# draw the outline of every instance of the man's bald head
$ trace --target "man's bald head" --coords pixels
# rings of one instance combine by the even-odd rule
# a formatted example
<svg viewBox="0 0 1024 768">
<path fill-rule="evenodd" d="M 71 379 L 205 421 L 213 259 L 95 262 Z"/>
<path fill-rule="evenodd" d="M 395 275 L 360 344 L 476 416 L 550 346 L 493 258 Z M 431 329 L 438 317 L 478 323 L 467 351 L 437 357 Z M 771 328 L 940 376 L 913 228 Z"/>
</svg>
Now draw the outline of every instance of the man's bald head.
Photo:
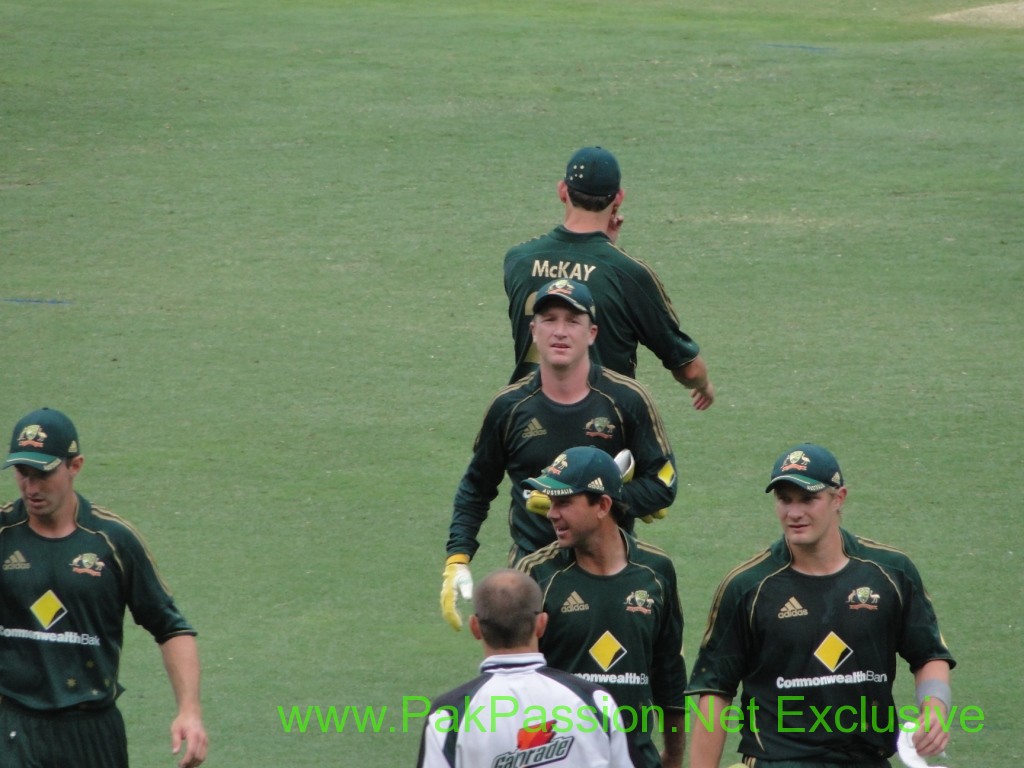
<svg viewBox="0 0 1024 768">
<path fill-rule="evenodd" d="M 517 648 L 530 645 L 535 639 L 536 617 L 543 611 L 543 597 L 539 586 L 532 579 L 522 572 L 510 569 L 503 569 L 490 574 L 474 588 L 474 610 L 484 642 L 493 649 Z"/>
</svg>

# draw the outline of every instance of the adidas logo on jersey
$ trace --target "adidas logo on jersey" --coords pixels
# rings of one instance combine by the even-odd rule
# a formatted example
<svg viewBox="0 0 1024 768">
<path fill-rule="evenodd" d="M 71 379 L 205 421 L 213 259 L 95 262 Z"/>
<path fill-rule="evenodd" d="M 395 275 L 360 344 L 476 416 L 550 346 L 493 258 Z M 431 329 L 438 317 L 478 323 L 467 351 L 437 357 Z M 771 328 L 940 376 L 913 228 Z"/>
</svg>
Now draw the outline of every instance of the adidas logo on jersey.
<svg viewBox="0 0 1024 768">
<path fill-rule="evenodd" d="M 781 619 L 791 618 L 805 616 L 809 613 L 799 602 L 795 597 L 791 597 L 779 612 L 777 617 Z"/>
<path fill-rule="evenodd" d="M 547 430 L 543 426 L 537 418 L 532 418 L 527 426 L 522 433 L 522 437 L 525 439 L 542 436 L 547 434 Z"/>
<path fill-rule="evenodd" d="M 590 609 L 589 605 L 582 599 L 576 591 L 573 591 L 567 598 L 560 609 L 562 613 L 568 613 L 586 611 Z"/>
<path fill-rule="evenodd" d="M 14 553 L 4 560 L 2 567 L 3 571 L 29 569 L 31 566 L 22 553 L 17 549 Z"/>
</svg>

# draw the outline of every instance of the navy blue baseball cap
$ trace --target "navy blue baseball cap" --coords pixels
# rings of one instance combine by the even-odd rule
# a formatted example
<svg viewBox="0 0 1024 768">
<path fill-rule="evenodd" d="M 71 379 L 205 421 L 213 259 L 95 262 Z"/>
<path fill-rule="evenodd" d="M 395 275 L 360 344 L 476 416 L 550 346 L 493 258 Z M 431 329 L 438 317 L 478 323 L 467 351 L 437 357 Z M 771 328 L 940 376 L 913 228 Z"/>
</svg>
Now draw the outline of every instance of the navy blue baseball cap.
<svg viewBox="0 0 1024 768">
<path fill-rule="evenodd" d="M 622 501 L 624 496 L 622 479 L 619 467 L 608 453 L 594 446 L 582 446 L 569 449 L 562 453 L 536 478 L 529 478 L 523 481 L 523 486 L 537 490 L 551 497 L 566 496 L 584 493 L 593 493 L 611 496 L 613 500 Z"/>
<path fill-rule="evenodd" d="M 563 278 L 548 282 L 538 290 L 533 306 L 534 315 L 539 313 L 543 304 L 558 300 L 568 305 L 573 309 L 579 312 L 588 314 L 592 321 L 596 321 L 596 309 L 592 295 L 589 289 L 585 284 Z"/>
<path fill-rule="evenodd" d="M 60 463 L 68 458 L 79 455 L 80 451 L 76 429 L 70 418 L 58 410 L 43 408 L 28 414 L 18 421 L 14 428 L 11 439 L 9 455 L 4 464 L 4 469 L 13 465 L 24 465 L 48 472 L 58 467 Z"/>
<path fill-rule="evenodd" d="M 613 154 L 599 146 L 581 148 L 576 151 L 568 162 L 564 179 L 567 186 L 582 193 L 597 196 L 610 196 L 620 192 L 621 174 L 618 162 Z"/>
<path fill-rule="evenodd" d="M 837 460 L 831 452 L 823 447 L 809 443 L 803 443 L 784 452 L 776 461 L 773 467 L 770 481 L 765 490 L 767 494 L 778 484 L 783 482 L 795 484 L 809 492 L 816 493 L 828 488 L 841 488 L 844 484 L 843 476 Z"/>
</svg>

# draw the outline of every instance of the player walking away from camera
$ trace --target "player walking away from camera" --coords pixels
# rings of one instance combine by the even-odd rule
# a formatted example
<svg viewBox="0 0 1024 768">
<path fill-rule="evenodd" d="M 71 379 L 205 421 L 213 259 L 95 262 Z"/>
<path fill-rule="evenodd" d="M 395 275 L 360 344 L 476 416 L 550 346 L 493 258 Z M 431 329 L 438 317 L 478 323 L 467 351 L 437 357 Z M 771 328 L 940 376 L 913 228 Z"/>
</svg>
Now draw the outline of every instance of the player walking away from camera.
<svg viewBox="0 0 1024 768">
<path fill-rule="evenodd" d="M 912 739 L 920 755 L 936 755 L 944 749 L 949 736 L 938 721 L 950 707 L 949 671 L 955 663 L 940 634 L 934 610 L 915 566 L 903 552 L 851 534 L 840 526 L 847 490 L 838 462 L 828 449 L 803 443 L 783 453 L 775 463 L 766 492 L 774 492 L 776 514 L 782 526 L 782 539 L 730 572 L 718 588 L 687 692 L 698 697 L 703 718 L 691 728 L 691 768 L 717 768 L 726 739 L 720 715 L 742 685 L 741 711 L 744 715 L 739 750 L 749 768 L 830 768 L 834 766 L 888 766 L 900 726 L 892 695 L 897 653 L 908 662 L 916 683 L 917 707 L 908 706 L 920 726 Z M 827 713 L 823 724 L 815 714 Z"/>
<path fill-rule="evenodd" d="M 590 292 L 582 283 L 559 279 L 544 285 L 538 293 L 532 330 L 541 359 L 539 370 L 498 392 L 488 408 L 474 446 L 473 455 L 456 492 L 446 551 L 447 558 L 441 595 L 442 614 L 456 630 L 462 627 L 456 604 L 458 597 L 470 597 L 472 582 L 468 564 L 479 547 L 477 536 L 506 472 L 511 482 L 509 520 L 513 544 L 509 564 L 555 540 L 551 525 L 543 515 L 528 510 L 520 482 L 538 473 L 568 445 L 593 445 L 613 456 L 628 448 L 635 461 L 634 477 L 626 494 L 632 512 L 621 524 L 632 531 L 635 516 L 649 521 L 664 514 L 676 497 L 675 463 L 664 425 L 646 389 L 634 380 L 592 363 L 587 351 L 598 335 L 595 309 Z"/>
<path fill-rule="evenodd" d="M 546 494 L 551 502 L 548 518 L 557 538 L 555 542 L 522 559 L 516 567 L 536 579 L 544 594 L 544 610 L 551 616 L 540 646 L 552 666 L 606 686 L 622 709 L 624 727 L 632 733 L 641 756 L 638 766 L 676 768 L 682 765 L 685 742 L 685 665 L 682 653 L 683 621 L 674 566 L 664 551 L 637 540 L 620 526 L 628 517 L 625 499 L 629 483 L 624 486 L 615 460 L 594 446 L 578 446 L 561 453 L 538 477 L 526 479 L 523 486 Z M 659 718 L 665 747 L 660 756 L 652 737 L 659 727 Z"/>
<path fill-rule="evenodd" d="M 475 614 L 469 618 L 472 635 L 482 642 L 485 657 L 477 678 L 435 699 L 421 738 L 419 768 L 466 768 L 555 764 L 569 768 L 632 768 L 637 765 L 612 696 L 603 688 L 549 667 L 538 649 L 538 639 L 544 634 L 549 616 L 543 612 L 540 588 L 529 578 L 516 570 L 500 570 L 489 575 L 479 584 L 474 596 Z"/>
<path fill-rule="evenodd" d="M 159 644 L 177 704 L 177 714 L 171 725 L 172 749 L 181 768 L 192 768 L 204 762 L 208 739 L 202 722 L 199 697 L 200 670 L 194 629 L 179 612 L 139 534 L 125 521 L 83 498 L 72 486 L 84 463 L 75 426 L 64 413 L 46 408 L 29 413 L 15 425 L 5 467 L 13 467 L 20 498 L 0 507 L 0 627 L 0 764 L 5 768 L 67 768 L 71 766 L 119 768 L 129 765 L 124 722 L 115 702 L 123 689 L 118 679 L 125 607 Z"/>
<path fill-rule="evenodd" d="M 504 284 L 508 300 L 516 363 L 512 382 L 533 371 L 539 363 L 539 352 L 530 333 L 534 299 L 540 286 L 555 278 L 571 279 L 587 284 L 602 311 L 602 331 L 593 348 L 594 359 L 615 372 L 635 378 L 639 343 L 649 348 L 682 386 L 690 389 L 694 408 L 702 411 L 713 404 L 715 393 L 697 343 L 680 328 L 679 319 L 659 278 L 649 265 L 628 255 L 615 244 L 624 219 L 618 214 L 625 195 L 618 162 L 612 153 L 600 147 L 586 147 L 577 151 L 568 162 L 564 178 L 557 183 L 557 194 L 565 208 L 564 222 L 550 232 L 509 249 L 504 260 Z"/>
</svg>

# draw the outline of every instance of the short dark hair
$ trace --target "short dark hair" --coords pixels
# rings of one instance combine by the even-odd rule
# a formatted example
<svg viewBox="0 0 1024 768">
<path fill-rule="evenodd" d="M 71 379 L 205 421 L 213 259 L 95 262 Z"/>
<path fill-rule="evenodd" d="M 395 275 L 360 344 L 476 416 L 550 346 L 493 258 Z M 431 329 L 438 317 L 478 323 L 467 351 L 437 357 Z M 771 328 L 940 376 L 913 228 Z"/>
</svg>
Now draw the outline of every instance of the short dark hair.
<svg viewBox="0 0 1024 768">
<path fill-rule="evenodd" d="M 629 505 L 625 502 L 612 499 L 611 516 L 620 527 L 624 525 L 628 518 Z M 582 495 L 585 495 L 590 506 L 598 504 L 603 494 L 587 491 Z"/>
<path fill-rule="evenodd" d="M 598 212 L 602 211 L 611 205 L 618 193 L 607 195 L 595 195 L 584 193 L 567 186 L 568 196 L 574 207 L 581 208 L 588 211 L 594 212 Z"/>
<path fill-rule="evenodd" d="M 543 596 L 537 583 L 524 573 L 510 569 L 503 569 L 488 575 L 474 590 L 474 609 L 484 641 L 492 648 L 499 649 L 522 647 L 529 644 L 533 636 L 537 615 L 543 610 Z"/>
</svg>

